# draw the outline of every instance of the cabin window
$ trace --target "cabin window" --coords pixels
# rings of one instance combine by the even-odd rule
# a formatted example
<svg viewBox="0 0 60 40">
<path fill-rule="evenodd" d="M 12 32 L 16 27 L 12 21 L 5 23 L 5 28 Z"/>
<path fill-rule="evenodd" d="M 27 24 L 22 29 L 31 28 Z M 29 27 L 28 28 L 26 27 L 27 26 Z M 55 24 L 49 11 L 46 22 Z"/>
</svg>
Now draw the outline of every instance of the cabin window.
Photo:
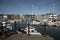
<svg viewBox="0 0 60 40">
<path fill-rule="evenodd" d="M 56 22 L 56 20 L 51 21 L 54 22 Z"/>
<path fill-rule="evenodd" d="M 34 30 L 31 31 L 34 32 Z"/>
</svg>

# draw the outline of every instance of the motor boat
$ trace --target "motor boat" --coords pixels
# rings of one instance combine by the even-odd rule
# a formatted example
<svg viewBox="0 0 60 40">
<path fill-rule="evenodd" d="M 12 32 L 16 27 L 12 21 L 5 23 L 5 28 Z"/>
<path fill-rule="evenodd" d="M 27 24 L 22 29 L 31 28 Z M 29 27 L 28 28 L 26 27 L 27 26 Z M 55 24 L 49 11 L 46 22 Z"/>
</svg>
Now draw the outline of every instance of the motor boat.
<svg viewBox="0 0 60 40">
<path fill-rule="evenodd" d="M 40 24 L 40 22 L 38 21 L 33 21 L 29 24 Z"/>
<path fill-rule="evenodd" d="M 41 35 L 41 33 L 37 32 L 38 31 L 34 29 L 36 28 L 29 26 L 29 34 L 32 35 Z M 28 34 L 28 27 L 26 27 L 24 31 Z"/>
<path fill-rule="evenodd" d="M 50 26 L 58 24 L 57 23 L 57 21 L 55 20 L 50 20 L 46 23 Z"/>
<path fill-rule="evenodd" d="M 7 24 L 7 25 L 6 29 L 7 28 L 10 30 L 12 30 L 12 28 L 11 24 Z"/>
</svg>

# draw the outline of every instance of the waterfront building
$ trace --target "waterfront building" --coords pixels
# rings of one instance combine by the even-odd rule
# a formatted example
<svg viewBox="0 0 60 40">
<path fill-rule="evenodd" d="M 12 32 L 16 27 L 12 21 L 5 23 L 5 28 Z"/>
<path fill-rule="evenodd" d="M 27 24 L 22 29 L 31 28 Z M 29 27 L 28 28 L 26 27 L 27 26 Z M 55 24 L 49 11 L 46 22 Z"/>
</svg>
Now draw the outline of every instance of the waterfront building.
<svg viewBox="0 0 60 40">
<path fill-rule="evenodd" d="M 60 15 L 59 16 L 58 14 L 57 19 L 60 20 Z"/>
<path fill-rule="evenodd" d="M 46 21 L 51 20 L 49 19 L 53 20 L 51 19 L 57 19 L 57 15 L 52 13 L 49 13 L 41 15 L 43 20 Z"/>
<path fill-rule="evenodd" d="M 0 19 L 4 18 L 3 17 L 3 14 L 0 14 Z"/>
<path fill-rule="evenodd" d="M 28 15 L 24 15 L 24 19 L 27 20 L 31 20 L 29 19 L 35 20 L 36 19 L 36 15 L 30 15 L 26 14 Z"/>
</svg>

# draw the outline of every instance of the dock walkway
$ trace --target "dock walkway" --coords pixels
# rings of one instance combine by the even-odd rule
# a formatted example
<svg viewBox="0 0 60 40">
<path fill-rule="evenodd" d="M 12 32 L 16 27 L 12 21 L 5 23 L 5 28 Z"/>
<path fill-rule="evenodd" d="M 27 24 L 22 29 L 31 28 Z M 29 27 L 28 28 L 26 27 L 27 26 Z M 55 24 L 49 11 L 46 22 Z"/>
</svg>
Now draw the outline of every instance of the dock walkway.
<svg viewBox="0 0 60 40">
<path fill-rule="evenodd" d="M 47 36 L 45 37 L 41 35 L 40 36 L 38 35 L 29 35 L 31 36 L 24 34 L 16 34 L 12 35 L 6 39 L 4 40 L 52 40 L 54 39 Z"/>
</svg>

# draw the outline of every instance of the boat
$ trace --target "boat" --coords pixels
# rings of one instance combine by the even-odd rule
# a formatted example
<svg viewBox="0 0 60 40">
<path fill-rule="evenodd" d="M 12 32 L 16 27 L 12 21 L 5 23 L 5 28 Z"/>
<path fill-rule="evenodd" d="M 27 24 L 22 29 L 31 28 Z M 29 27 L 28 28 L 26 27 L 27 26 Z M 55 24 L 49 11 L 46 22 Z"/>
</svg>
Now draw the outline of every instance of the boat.
<svg viewBox="0 0 60 40">
<path fill-rule="evenodd" d="M 7 25 L 6 29 L 7 28 L 10 30 L 12 30 L 12 25 L 11 24 L 7 24 Z"/>
<path fill-rule="evenodd" d="M 29 34 L 32 35 L 41 35 L 41 33 L 37 32 L 37 30 L 33 27 L 29 26 Z M 28 34 L 28 27 L 26 27 L 24 31 Z"/>
<path fill-rule="evenodd" d="M 29 24 L 36 24 L 34 25 L 39 24 L 40 24 L 40 21 L 33 21 Z"/>
<path fill-rule="evenodd" d="M 57 25 L 57 21 L 55 20 L 50 20 L 46 23 L 50 26 L 55 25 Z"/>
</svg>

